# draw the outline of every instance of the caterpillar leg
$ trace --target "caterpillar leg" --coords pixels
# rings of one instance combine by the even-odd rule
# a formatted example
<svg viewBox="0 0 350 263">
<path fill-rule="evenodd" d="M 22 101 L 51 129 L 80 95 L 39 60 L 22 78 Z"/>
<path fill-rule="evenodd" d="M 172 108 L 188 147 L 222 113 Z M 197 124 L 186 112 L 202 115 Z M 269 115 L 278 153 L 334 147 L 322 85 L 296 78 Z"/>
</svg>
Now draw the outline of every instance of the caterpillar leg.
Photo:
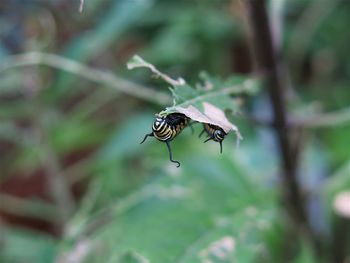
<svg viewBox="0 0 350 263">
<path fill-rule="evenodd" d="M 192 125 L 195 123 L 192 122 L 187 125 L 190 127 L 192 135 L 194 133 L 194 129 Z"/>
<path fill-rule="evenodd" d="M 219 141 L 220 147 L 220 152 L 222 155 L 222 141 Z M 205 143 L 209 141 L 214 139 L 211 137 L 210 137 L 203 142 Z"/>
<path fill-rule="evenodd" d="M 203 142 L 205 143 L 213 139 L 214 138 L 210 137 Z"/>
<path fill-rule="evenodd" d="M 165 141 L 166 144 L 169 152 L 169 157 L 170 161 L 177 164 L 177 167 L 180 167 L 180 162 L 176 161 L 172 159 L 172 153 L 171 148 L 169 142 L 170 141 Z"/>
<path fill-rule="evenodd" d="M 153 132 L 150 133 L 145 135 L 144 139 L 139 143 L 142 144 L 147 138 L 148 137 L 153 137 L 153 135 L 154 137 Z"/>
<path fill-rule="evenodd" d="M 200 138 L 202 136 L 205 131 L 205 129 L 203 129 L 199 135 L 198 138 Z"/>
</svg>

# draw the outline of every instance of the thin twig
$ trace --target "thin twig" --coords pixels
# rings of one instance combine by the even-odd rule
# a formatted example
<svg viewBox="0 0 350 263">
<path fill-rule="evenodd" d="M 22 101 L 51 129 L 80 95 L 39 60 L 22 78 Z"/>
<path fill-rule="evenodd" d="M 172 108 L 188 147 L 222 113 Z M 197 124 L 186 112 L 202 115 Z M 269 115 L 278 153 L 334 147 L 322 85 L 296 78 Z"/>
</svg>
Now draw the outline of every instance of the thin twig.
<svg viewBox="0 0 350 263">
<path fill-rule="evenodd" d="M 119 91 L 137 98 L 161 105 L 166 105 L 172 102 L 170 96 L 163 92 L 159 92 L 116 76 L 110 72 L 107 72 L 86 66 L 76 61 L 52 54 L 39 52 L 30 52 L 25 54 L 11 56 L 3 60 L 0 64 L 0 73 L 13 68 L 34 65 L 44 65 L 60 69 L 80 76 L 87 79 L 113 88 Z"/>
<path fill-rule="evenodd" d="M 345 125 L 350 123 L 350 107 L 347 107 L 347 108 L 339 110 L 334 112 L 321 114 L 305 118 L 295 118 L 293 122 L 294 126 L 299 126 L 307 128 L 329 128 L 329 127 Z"/>
<path fill-rule="evenodd" d="M 135 68 L 144 67 L 148 68 L 154 73 L 156 77 L 160 77 L 161 78 L 168 83 L 175 87 L 176 86 L 181 86 L 186 84 L 185 80 L 181 78 L 179 78 L 176 80 L 173 79 L 167 75 L 161 72 L 152 64 L 147 62 L 139 56 L 138 55 L 134 55 L 132 59 L 127 64 L 127 68 L 130 70 Z"/>
<path fill-rule="evenodd" d="M 185 108 L 187 107 L 195 104 L 202 101 L 206 101 L 208 99 L 222 96 L 227 95 L 233 95 L 250 94 L 254 94 L 257 90 L 254 84 L 254 81 L 250 80 L 247 80 L 242 83 L 235 85 L 230 86 L 221 88 L 222 89 L 212 91 L 208 91 L 205 93 L 201 95 L 199 95 L 191 99 L 185 101 L 181 103 L 171 107 L 169 107 L 163 112 L 169 112 L 169 111 L 178 109 L 180 107 Z"/>
<path fill-rule="evenodd" d="M 84 0 L 80 0 L 79 11 L 81 14 L 83 12 Z"/>
<path fill-rule="evenodd" d="M 337 111 L 326 113 L 313 114 L 307 117 L 290 117 L 290 120 L 288 124 L 288 128 L 299 128 L 310 129 L 327 128 L 331 128 L 337 126 L 350 125 L 350 107 L 348 107 Z M 269 119 L 264 119 L 251 115 L 246 114 L 241 116 L 246 120 L 255 125 L 263 126 L 267 126 L 274 127 L 274 123 Z"/>
<path fill-rule="evenodd" d="M 94 246 L 95 245 L 93 241 L 86 238 L 83 238 L 79 240 L 73 245 L 71 245 L 71 250 L 67 251 L 65 250 L 58 254 L 53 262 L 56 263 L 80 263 L 88 261 L 86 259 L 89 254 L 93 250 Z"/>
<path fill-rule="evenodd" d="M 0 211 L 8 213 L 12 215 L 34 218 L 42 220 L 46 220 L 50 222 L 55 222 L 57 219 L 57 211 L 55 206 L 44 202 L 32 200 L 28 200 L 28 198 L 21 198 L 11 195 L 3 193 L 0 193 Z"/>
</svg>

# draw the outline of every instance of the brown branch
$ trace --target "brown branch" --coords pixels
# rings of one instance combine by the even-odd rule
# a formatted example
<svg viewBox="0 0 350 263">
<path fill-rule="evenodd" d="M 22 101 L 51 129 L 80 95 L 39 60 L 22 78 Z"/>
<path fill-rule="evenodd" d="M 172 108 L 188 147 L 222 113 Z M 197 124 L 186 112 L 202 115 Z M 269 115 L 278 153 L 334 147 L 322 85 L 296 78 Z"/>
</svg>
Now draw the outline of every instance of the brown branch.
<svg viewBox="0 0 350 263">
<path fill-rule="evenodd" d="M 273 47 L 271 34 L 265 5 L 265 1 L 259 0 L 248 0 L 249 5 L 250 17 L 255 39 L 254 40 L 255 45 L 254 46 L 258 67 L 264 71 L 269 72 L 266 76 L 265 82 L 273 109 L 274 126 L 276 127 L 276 131 L 279 143 L 282 161 L 284 179 L 286 184 L 286 188 L 289 189 L 288 198 L 289 202 L 294 204 L 295 211 L 294 211 L 301 221 L 305 221 L 305 214 L 303 208 L 299 205 L 302 203 L 300 190 L 299 189 L 296 178 L 296 168 L 293 159 L 290 140 L 288 136 L 288 128 L 285 104 L 284 85 L 281 72 L 281 68 L 278 67 L 278 62 L 276 57 L 276 53 Z"/>
<path fill-rule="evenodd" d="M 290 206 L 290 212 L 300 230 L 305 230 L 308 234 L 311 241 L 315 243 L 307 218 L 301 191 L 297 179 L 297 164 L 294 150 L 298 148 L 293 146 L 291 134 L 294 131 L 289 127 L 288 118 L 288 114 L 286 109 L 285 90 L 287 86 L 285 82 L 285 75 L 283 71 L 283 64 L 277 50 L 274 45 L 266 8 L 266 1 L 262 0 L 246 0 L 248 10 L 254 39 L 253 47 L 256 55 L 255 59 L 259 68 L 262 72 L 266 72 L 265 83 L 272 107 L 273 113 L 273 126 L 276 133 L 281 159 L 281 172 L 284 185 L 285 197 L 286 204 Z"/>
</svg>

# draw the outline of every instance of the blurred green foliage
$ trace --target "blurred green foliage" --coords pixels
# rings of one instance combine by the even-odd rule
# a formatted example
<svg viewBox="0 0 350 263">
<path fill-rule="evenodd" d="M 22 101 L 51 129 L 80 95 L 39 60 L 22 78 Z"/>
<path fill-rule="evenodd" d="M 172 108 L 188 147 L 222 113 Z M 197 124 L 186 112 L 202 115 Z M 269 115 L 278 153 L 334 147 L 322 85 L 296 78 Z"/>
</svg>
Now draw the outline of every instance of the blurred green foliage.
<svg viewBox="0 0 350 263">
<path fill-rule="evenodd" d="M 172 142 L 173 154 L 183 163 L 179 170 L 169 163 L 166 146 L 153 139 L 140 146 L 139 142 L 150 130 L 154 114 L 164 109 L 163 105 L 145 102 L 98 83 L 93 83 L 61 69 L 35 65 L 10 69 L 0 73 L 0 199 L 0 248 L 0 262 L 11 263 L 67 262 L 72 258 L 78 258 L 78 262 L 181 262 L 318 262 L 307 240 L 294 238 L 290 222 L 280 203 L 280 184 L 278 176 L 278 155 L 271 130 L 245 121 L 239 115 L 231 118 L 239 127 L 244 138 L 239 148 L 235 148 L 235 137 L 230 135 L 224 142 L 224 153 L 220 156 L 218 144 L 211 142 L 204 145 L 197 137 L 201 127 L 195 125 L 195 135 L 186 130 Z M 154 87 L 156 91 L 167 91 L 167 86 L 142 71 L 127 72 L 125 63 L 136 52 L 171 76 L 181 76 L 193 84 L 202 70 L 216 76 L 227 77 L 234 73 L 248 73 L 251 68 L 242 9 L 238 1 L 190 0 L 85 0 L 83 13 L 78 12 L 79 1 L 58 0 L 46 1 L 5 1 L 0 4 L 0 57 L 3 62 L 12 55 L 33 51 L 49 52 L 76 60 L 94 68 L 104 69 L 139 83 Z M 346 33 L 349 22 L 350 1 L 291 0 L 269 0 L 270 7 L 281 1 L 282 51 L 286 58 L 295 93 L 291 93 L 293 112 L 299 112 L 311 105 L 311 111 L 330 111 L 349 106 L 350 64 L 348 46 L 350 35 Z M 332 229 L 336 221 L 333 204 L 336 194 L 350 189 L 349 155 L 350 125 L 308 130 L 301 156 L 300 181 L 305 192 L 313 201 L 308 204 L 311 222 L 326 250 L 334 244 Z M 72 196 L 73 208 L 68 219 L 61 218 L 58 202 L 50 185 L 50 174 L 60 177 Z M 247 101 L 245 113 L 268 116 L 270 109 L 264 91 Z M 44 207 L 51 206 L 35 216 L 30 211 L 38 211 L 38 201 Z M 327 258 L 333 252 L 323 251 Z"/>
</svg>

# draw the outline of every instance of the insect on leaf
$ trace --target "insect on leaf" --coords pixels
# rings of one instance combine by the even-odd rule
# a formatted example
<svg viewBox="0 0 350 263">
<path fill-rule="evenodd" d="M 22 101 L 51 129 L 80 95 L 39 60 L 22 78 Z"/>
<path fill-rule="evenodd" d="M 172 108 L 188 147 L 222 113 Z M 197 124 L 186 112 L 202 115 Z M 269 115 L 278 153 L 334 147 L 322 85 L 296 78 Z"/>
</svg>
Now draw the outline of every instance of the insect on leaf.
<svg viewBox="0 0 350 263">
<path fill-rule="evenodd" d="M 173 105 L 167 108 L 158 115 L 165 116 L 172 113 L 181 113 L 193 120 L 203 123 L 207 123 L 218 126 L 228 133 L 233 130 L 236 134 L 238 139 L 242 139 L 237 127 L 228 120 L 225 115 L 225 110 L 229 110 L 235 113 L 239 112 L 242 102 L 237 96 L 245 94 L 253 94 L 257 92 L 258 88 L 258 81 L 243 76 L 235 75 L 226 80 L 212 77 L 205 73 L 200 73 L 201 82 L 194 87 L 186 83 L 184 79 L 180 78 L 175 80 L 157 70 L 155 66 L 147 62 L 138 56 L 134 56 L 127 65 L 128 69 L 132 69 L 138 67 L 145 67 L 150 69 L 156 76 L 161 78 L 171 85 L 170 89 L 173 96 Z"/>
</svg>

